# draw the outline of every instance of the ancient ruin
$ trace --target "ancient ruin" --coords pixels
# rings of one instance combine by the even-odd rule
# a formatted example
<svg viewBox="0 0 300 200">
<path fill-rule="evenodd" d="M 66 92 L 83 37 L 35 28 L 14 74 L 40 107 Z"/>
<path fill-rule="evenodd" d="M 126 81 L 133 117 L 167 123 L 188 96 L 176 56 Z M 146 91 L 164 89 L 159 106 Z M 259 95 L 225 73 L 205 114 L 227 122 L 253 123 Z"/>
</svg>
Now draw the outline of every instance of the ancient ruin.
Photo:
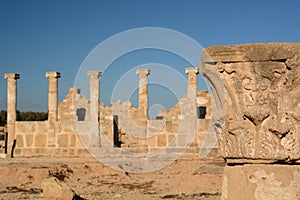
<svg viewBox="0 0 300 200">
<path fill-rule="evenodd" d="M 185 114 L 182 106 L 189 99 L 193 101 L 198 110 L 198 116 L 193 116 L 198 125 L 197 135 L 188 145 L 192 144 L 193 154 L 197 156 L 209 122 L 211 109 L 210 104 L 210 96 L 207 91 L 197 90 L 197 81 L 198 67 L 186 68 L 188 79 L 187 96 L 182 99 L 170 110 L 162 110 L 156 119 L 149 119 L 148 114 L 148 77 L 150 74 L 150 69 L 137 69 L 139 94 L 138 108 L 134 108 L 130 102 L 113 102 L 110 107 L 106 106 L 99 102 L 100 96 L 100 80 L 101 72 L 95 71 L 89 71 L 87 75 L 90 79 L 90 97 L 89 99 L 81 95 L 79 88 L 70 88 L 66 97 L 62 102 L 58 103 L 58 80 L 62 75 L 58 72 L 47 72 L 46 76 L 49 80 L 48 103 L 48 121 L 16 121 L 16 81 L 20 76 L 16 74 L 6 74 L 5 76 L 8 80 L 8 124 L 7 129 L 8 135 L 7 156 L 74 156 L 90 156 L 87 148 L 108 148 L 106 147 L 122 148 L 135 153 L 148 153 L 167 146 L 173 142 L 175 146 L 183 148 L 186 142 L 185 133 L 181 125 L 185 118 L 188 119 L 188 110 Z M 180 133 L 181 140 L 175 140 Z M 104 142 L 107 137 L 109 142 Z"/>
<path fill-rule="evenodd" d="M 300 43 L 264 43 L 229 46 L 212 46 L 203 50 L 200 67 L 191 67 L 185 69 L 188 79 L 187 95 L 183 98 L 172 108 L 168 110 L 162 110 L 155 119 L 148 119 L 148 76 L 152 76 L 149 69 L 139 69 L 135 72 L 139 78 L 139 97 L 138 108 L 134 108 L 130 102 L 112 102 L 111 106 L 106 106 L 98 101 L 101 94 L 99 86 L 100 82 L 101 72 L 91 71 L 87 74 L 90 78 L 90 98 L 82 96 L 79 88 L 70 88 L 69 92 L 64 100 L 58 104 L 57 97 L 59 72 L 47 72 L 46 76 L 49 80 L 48 107 L 49 115 L 47 121 L 37 122 L 28 122 L 16 121 L 16 95 L 18 74 L 5 74 L 8 83 L 7 130 L 0 129 L 8 134 L 1 137 L 6 143 L 6 151 L 3 157 L 51 156 L 58 157 L 85 157 L 90 156 L 88 148 L 119 148 L 134 153 L 150 153 L 169 146 L 176 149 L 188 148 L 186 153 L 197 157 L 211 152 L 210 155 L 217 156 L 212 150 L 217 150 L 226 163 L 223 174 L 222 199 L 300 199 L 300 94 Z M 204 76 L 211 88 L 211 93 L 197 89 L 197 79 L 198 73 Z M 188 131 L 196 131 L 195 137 L 191 141 L 187 140 Z M 78 132 L 83 133 L 79 137 Z"/>
</svg>

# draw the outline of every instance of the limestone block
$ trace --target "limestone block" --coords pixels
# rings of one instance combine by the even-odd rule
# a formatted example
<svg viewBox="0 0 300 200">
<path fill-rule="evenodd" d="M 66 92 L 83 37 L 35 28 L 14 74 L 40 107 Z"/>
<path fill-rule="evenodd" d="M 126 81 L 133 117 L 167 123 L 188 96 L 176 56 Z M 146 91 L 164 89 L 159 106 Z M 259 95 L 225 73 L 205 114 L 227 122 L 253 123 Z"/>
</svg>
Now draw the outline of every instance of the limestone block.
<svg viewBox="0 0 300 200">
<path fill-rule="evenodd" d="M 279 60 L 292 59 L 295 55 L 295 49 L 299 49 L 300 43 L 268 43 L 266 44 L 258 43 L 256 44 L 248 44 L 229 46 L 212 46 L 205 49 L 205 53 L 209 54 L 206 59 L 207 62 L 236 62 L 251 61 L 258 62 L 262 61 Z"/>
<path fill-rule="evenodd" d="M 58 147 L 69 147 L 69 135 L 67 134 L 60 134 L 58 135 L 57 136 L 57 141 Z"/>
<path fill-rule="evenodd" d="M 19 156 L 24 156 L 23 153 L 23 148 L 18 148 L 16 147 L 14 151 L 14 156 L 18 157 Z"/>
<path fill-rule="evenodd" d="M 168 134 L 167 137 L 168 138 L 167 141 L 167 145 L 168 145 L 174 141 L 175 135 L 176 134 Z"/>
<path fill-rule="evenodd" d="M 166 131 L 175 133 L 178 132 L 178 128 L 179 130 L 177 123 L 174 123 L 174 121 L 166 121 Z"/>
<path fill-rule="evenodd" d="M 151 136 L 153 137 L 146 138 L 148 139 L 148 143 L 149 147 L 156 147 L 157 145 L 157 140 L 156 136 Z"/>
<path fill-rule="evenodd" d="M 23 148 L 22 151 L 22 155 L 25 156 L 33 156 L 34 155 L 33 148 Z"/>
<path fill-rule="evenodd" d="M 75 156 L 76 154 L 76 150 L 74 149 L 69 149 L 69 155 L 71 156 Z"/>
<path fill-rule="evenodd" d="M 165 121 L 163 120 L 148 120 L 147 123 L 147 133 L 148 137 L 150 137 L 154 135 L 158 135 L 163 130 L 165 125 Z"/>
<path fill-rule="evenodd" d="M 78 137 L 76 143 L 76 147 L 79 148 L 85 148 L 85 146 L 83 142 L 82 143 L 82 138 L 80 137 Z"/>
<path fill-rule="evenodd" d="M 23 135 L 17 135 L 16 138 L 16 147 L 24 147 L 24 142 Z"/>
<path fill-rule="evenodd" d="M 47 138 L 46 134 L 36 134 L 35 137 L 34 146 L 37 147 L 46 147 L 46 140 Z"/>
<path fill-rule="evenodd" d="M 76 147 L 76 142 L 77 136 L 73 134 L 70 136 L 70 147 Z"/>
<path fill-rule="evenodd" d="M 74 126 L 74 122 L 70 121 L 65 121 L 60 123 L 62 123 L 62 128 L 64 132 L 69 132 L 77 130 L 76 129 L 75 124 Z"/>
<path fill-rule="evenodd" d="M 198 121 L 197 119 L 198 125 L 198 131 L 206 131 L 207 130 L 211 120 L 203 119 L 199 119 Z"/>
<path fill-rule="evenodd" d="M 26 133 L 30 133 L 34 132 L 34 122 L 16 122 L 16 132 Z"/>
<path fill-rule="evenodd" d="M 247 165 L 230 166 L 226 166 L 224 170 L 223 182 L 222 191 L 222 200 L 238 200 L 242 199 L 247 200 L 254 200 L 252 199 L 261 200 L 269 199 L 280 200 L 295 200 L 300 199 L 300 165 L 284 165 L 274 164 L 270 165 L 264 164 L 245 164 Z"/>
<path fill-rule="evenodd" d="M 176 135 L 177 142 L 177 146 L 180 147 L 186 147 L 187 143 L 187 138 L 186 134 L 180 134 L 178 133 L 177 137 Z"/>
<path fill-rule="evenodd" d="M 83 148 L 78 148 L 76 151 L 76 155 L 79 156 L 85 156 L 83 157 L 87 156 L 91 156 L 91 155 L 87 149 Z"/>
<path fill-rule="evenodd" d="M 42 182 L 43 196 L 45 200 L 67 200 L 74 199 L 76 195 L 74 191 L 65 183 L 61 181 L 54 177 L 49 177 L 51 178 L 44 179 Z"/>
<path fill-rule="evenodd" d="M 160 147 L 165 147 L 167 144 L 167 135 L 163 134 L 159 135 L 157 137 L 157 146 Z"/>
<path fill-rule="evenodd" d="M 38 133 L 42 133 L 46 132 L 47 128 L 47 122 L 45 121 L 42 122 L 38 121 L 40 122 L 35 122 L 35 132 Z"/>
<path fill-rule="evenodd" d="M 32 147 L 33 143 L 33 134 L 25 134 L 26 147 Z"/>
<path fill-rule="evenodd" d="M 300 63 L 298 59 L 300 56 L 300 43 L 271 43 L 267 44 L 238 45 L 230 47 L 209 47 L 207 50 L 211 57 L 202 58 L 203 68 L 202 72 L 207 76 L 209 80 L 220 78 L 224 85 L 224 94 L 219 90 L 217 95 L 220 107 L 224 107 L 226 111 L 226 116 L 224 122 L 218 130 L 220 134 L 219 140 L 219 144 L 221 155 L 225 158 L 230 158 L 230 162 L 247 163 L 258 162 L 265 163 L 274 162 L 278 160 L 287 162 L 300 160 L 300 137 L 299 133 L 300 127 Z M 294 64 L 288 65 L 288 60 Z M 216 90 L 220 89 L 215 87 Z"/>
<path fill-rule="evenodd" d="M 31 149 L 33 150 L 33 154 L 36 156 L 42 156 L 51 155 L 52 151 L 52 149 L 42 148 L 33 148 L 35 149 Z"/>
</svg>

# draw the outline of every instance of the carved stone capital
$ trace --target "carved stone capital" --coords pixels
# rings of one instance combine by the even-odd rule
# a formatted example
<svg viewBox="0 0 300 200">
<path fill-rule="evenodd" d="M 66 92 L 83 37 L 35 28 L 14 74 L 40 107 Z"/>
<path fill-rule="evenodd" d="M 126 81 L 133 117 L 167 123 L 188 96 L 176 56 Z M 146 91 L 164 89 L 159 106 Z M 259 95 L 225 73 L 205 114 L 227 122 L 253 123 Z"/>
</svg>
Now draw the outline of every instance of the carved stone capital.
<svg viewBox="0 0 300 200">
<path fill-rule="evenodd" d="M 99 79 L 99 78 L 102 74 L 102 72 L 98 71 L 88 71 L 88 76 L 91 78 L 95 78 Z"/>
<path fill-rule="evenodd" d="M 15 79 L 15 80 L 20 78 L 20 75 L 15 73 L 6 73 L 5 75 L 4 73 L 4 78 L 7 79 Z"/>
<path fill-rule="evenodd" d="M 206 49 L 210 56 L 209 60 L 202 60 L 203 65 L 201 69 L 207 80 L 212 81 L 219 76 L 224 85 L 224 94 L 219 91 L 216 83 L 209 84 L 216 87 L 212 90 L 218 92 L 218 98 L 224 95 L 226 101 L 220 102 L 226 106 L 226 113 L 219 138 L 219 147 L 221 155 L 230 163 L 269 163 L 278 161 L 285 162 L 300 162 L 300 141 L 299 137 L 300 123 L 300 106 L 299 102 L 300 96 L 300 59 L 300 47 L 299 43 L 269 43 L 267 44 L 255 44 L 237 45 L 229 47 L 210 47 Z M 289 60 L 293 61 L 291 65 L 287 64 Z"/>
<path fill-rule="evenodd" d="M 48 78 L 60 78 L 61 76 L 62 75 L 58 72 L 46 72 L 45 76 Z"/>
<path fill-rule="evenodd" d="M 199 72 L 199 71 L 198 67 L 189 67 L 185 69 L 186 74 L 198 74 Z"/>
<path fill-rule="evenodd" d="M 142 75 L 147 76 L 150 74 L 150 70 L 145 68 L 140 68 L 136 70 L 136 74 L 138 75 Z"/>
</svg>

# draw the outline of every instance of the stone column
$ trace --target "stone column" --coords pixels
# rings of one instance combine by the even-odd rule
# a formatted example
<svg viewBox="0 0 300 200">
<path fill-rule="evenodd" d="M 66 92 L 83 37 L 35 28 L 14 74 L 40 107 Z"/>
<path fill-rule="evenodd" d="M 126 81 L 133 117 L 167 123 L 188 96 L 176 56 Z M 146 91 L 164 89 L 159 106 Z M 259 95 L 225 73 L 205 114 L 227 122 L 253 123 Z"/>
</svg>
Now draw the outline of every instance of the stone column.
<svg viewBox="0 0 300 200">
<path fill-rule="evenodd" d="M 90 71 L 89 70 L 88 75 L 90 78 L 90 118 L 91 124 L 90 129 L 91 133 L 89 143 L 89 147 L 91 148 L 95 148 L 99 147 L 100 143 L 99 126 L 99 107 L 100 91 L 100 87 L 99 78 L 101 77 L 102 73 L 98 71 Z"/>
<path fill-rule="evenodd" d="M 49 80 L 48 100 L 48 147 L 54 147 L 56 146 L 56 142 L 55 138 L 56 134 L 55 128 L 55 124 L 58 119 L 58 79 L 61 76 L 59 72 L 48 72 L 47 71 L 46 76 Z"/>
<path fill-rule="evenodd" d="M 186 68 L 185 71 L 188 76 L 188 89 L 187 94 L 188 98 L 192 98 L 195 99 L 197 95 L 197 81 L 198 83 L 197 75 L 199 72 L 197 67 L 188 67 L 190 68 Z"/>
<path fill-rule="evenodd" d="M 148 75 L 150 74 L 150 70 L 148 69 L 142 68 L 136 70 L 136 73 L 139 77 L 139 101 L 138 108 L 141 114 L 147 119 L 148 119 Z"/>
<path fill-rule="evenodd" d="M 90 118 L 91 122 L 99 122 L 99 105 L 100 93 L 100 89 L 99 78 L 100 78 L 102 73 L 98 71 L 90 71 L 89 70 L 88 75 L 90 78 Z"/>
<path fill-rule="evenodd" d="M 19 79 L 21 75 L 12 73 L 8 73 L 4 75 L 5 79 L 7 79 L 7 123 L 8 135 L 7 146 L 8 144 L 7 151 L 11 153 L 11 157 L 13 157 L 13 150 L 15 139 L 15 128 L 16 116 L 17 96 L 17 79 Z"/>
<path fill-rule="evenodd" d="M 58 79 L 61 76 L 59 72 L 48 72 L 47 71 L 46 76 L 49 80 L 48 100 L 48 121 L 57 121 L 58 117 Z"/>
</svg>

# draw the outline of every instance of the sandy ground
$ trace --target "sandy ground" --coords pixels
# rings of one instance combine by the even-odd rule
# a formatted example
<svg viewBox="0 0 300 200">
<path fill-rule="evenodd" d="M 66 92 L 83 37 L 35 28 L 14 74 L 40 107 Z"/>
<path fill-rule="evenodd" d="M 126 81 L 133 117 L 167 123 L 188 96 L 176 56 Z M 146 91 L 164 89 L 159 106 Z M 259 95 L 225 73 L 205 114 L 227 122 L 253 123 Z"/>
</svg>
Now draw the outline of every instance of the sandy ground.
<svg viewBox="0 0 300 200">
<path fill-rule="evenodd" d="M 59 158 L 39 157 L 37 158 L 24 158 L 0 159 L 0 199 L 43 199 L 41 185 L 42 180 L 51 176 L 56 176 L 62 179 L 81 197 L 87 199 L 179 199 L 207 199 L 211 200 L 220 199 L 223 169 L 225 165 L 224 161 L 219 158 L 206 158 L 205 160 L 181 158 L 163 169 L 148 173 L 140 173 L 136 174 L 115 170 L 103 165 L 93 158 Z"/>
</svg>

